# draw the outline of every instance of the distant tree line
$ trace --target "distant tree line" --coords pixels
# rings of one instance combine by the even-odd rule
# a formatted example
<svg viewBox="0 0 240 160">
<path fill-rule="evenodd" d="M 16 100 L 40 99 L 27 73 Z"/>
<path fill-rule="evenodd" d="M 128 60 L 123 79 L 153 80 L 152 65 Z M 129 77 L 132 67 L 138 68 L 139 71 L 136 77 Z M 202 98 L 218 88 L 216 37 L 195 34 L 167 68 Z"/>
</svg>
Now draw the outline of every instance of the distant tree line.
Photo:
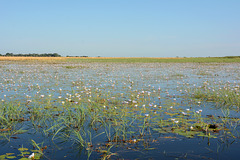
<svg viewBox="0 0 240 160">
<path fill-rule="evenodd" d="M 89 57 L 87 56 L 71 56 L 67 55 L 66 57 Z"/>
<path fill-rule="evenodd" d="M 47 53 L 39 54 L 35 53 L 23 54 L 19 54 L 7 53 L 4 55 L 0 54 L 0 56 L 6 56 L 21 57 L 60 57 L 62 56 L 57 53 Z"/>
</svg>

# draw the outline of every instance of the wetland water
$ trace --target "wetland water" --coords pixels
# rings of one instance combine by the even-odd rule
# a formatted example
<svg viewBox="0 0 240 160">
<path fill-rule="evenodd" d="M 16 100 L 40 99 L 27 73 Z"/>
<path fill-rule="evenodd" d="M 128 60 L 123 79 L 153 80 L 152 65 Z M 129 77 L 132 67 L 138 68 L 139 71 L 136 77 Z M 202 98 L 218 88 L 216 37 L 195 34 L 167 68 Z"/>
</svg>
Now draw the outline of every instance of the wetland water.
<svg viewBox="0 0 240 160">
<path fill-rule="evenodd" d="M 170 159 L 239 159 L 239 135 L 240 131 L 239 124 L 239 105 L 240 63 L 123 63 L 73 63 L 51 64 L 6 62 L 2 61 L 0 67 L 0 159 L 27 159 L 31 153 L 35 153 L 34 159 Z"/>
</svg>

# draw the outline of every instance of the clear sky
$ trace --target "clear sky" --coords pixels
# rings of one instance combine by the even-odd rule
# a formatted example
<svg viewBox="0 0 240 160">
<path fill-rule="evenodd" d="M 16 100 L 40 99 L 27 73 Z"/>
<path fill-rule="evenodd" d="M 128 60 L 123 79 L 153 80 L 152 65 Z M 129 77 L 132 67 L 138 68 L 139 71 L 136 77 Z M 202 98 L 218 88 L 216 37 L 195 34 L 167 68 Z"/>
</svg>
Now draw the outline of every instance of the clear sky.
<svg viewBox="0 0 240 160">
<path fill-rule="evenodd" d="M 11 53 L 58 53 L 63 56 L 80 56 L 84 55 L 88 56 L 119 57 L 178 57 L 226 56 L 230 55 L 235 56 L 240 56 L 240 0 L 0 0 L 0 54 Z"/>
</svg>

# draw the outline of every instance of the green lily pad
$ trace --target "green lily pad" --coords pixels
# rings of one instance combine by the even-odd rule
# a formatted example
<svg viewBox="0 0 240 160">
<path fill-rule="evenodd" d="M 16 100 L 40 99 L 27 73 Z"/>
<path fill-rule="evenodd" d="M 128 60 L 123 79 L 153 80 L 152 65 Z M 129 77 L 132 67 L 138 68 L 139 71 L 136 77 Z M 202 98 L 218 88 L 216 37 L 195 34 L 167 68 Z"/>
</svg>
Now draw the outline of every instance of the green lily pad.
<svg viewBox="0 0 240 160">
<path fill-rule="evenodd" d="M 21 160 L 28 160 L 30 159 L 23 157 L 25 158 L 18 159 Z"/>
<path fill-rule="evenodd" d="M 8 156 L 5 158 L 12 159 L 16 158 L 16 156 Z"/>
<path fill-rule="evenodd" d="M 6 157 L 5 153 L 4 155 L 0 155 L 0 158 L 1 160 L 5 158 Z"/>
<path fill-rule="evenodd" d="M 6 153 L 7 156 L 13 155 L 15 153 Z"/>
<path fill-rule="evenodd" d="M 22 152 L 23 151 L 27 151 L 29 149 L 27 148 L 19 148 L 18 150 Z"/>
<path fill-rule="evenodd" d="M 28 152 L 20 152 L 25 155 L 26 154 L 30 154 L 30 152 L 26 151 Z"/>
</svg>

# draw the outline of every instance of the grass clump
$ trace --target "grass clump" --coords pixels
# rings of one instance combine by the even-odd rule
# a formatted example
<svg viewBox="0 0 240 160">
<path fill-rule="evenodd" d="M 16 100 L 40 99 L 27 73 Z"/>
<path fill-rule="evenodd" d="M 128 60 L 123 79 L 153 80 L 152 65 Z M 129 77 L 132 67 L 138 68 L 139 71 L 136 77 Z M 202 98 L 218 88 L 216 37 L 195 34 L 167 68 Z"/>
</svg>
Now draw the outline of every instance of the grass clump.
<svg viewBox="0 0 240 160">
<path fill-rule="evenodd" d="M 201 86 L 191 89 L 190 93 L 192 93 L 192 97 L 198 99 L 205 100 L 209 102 L 215 102 L 220 105 L 224 107 L 225 106 L 227 106 L 231 108 L 239 111 L 240 101 L 240 89 L 238 85 L 236 85 L 230 86 L 229 83 L 226 84 L 222 87 L 217 87 L 215 86 L 211 87 L 207 85 L 210 84 L 206 82 L 202 85 L 204 86 Z"/>
</svg>

